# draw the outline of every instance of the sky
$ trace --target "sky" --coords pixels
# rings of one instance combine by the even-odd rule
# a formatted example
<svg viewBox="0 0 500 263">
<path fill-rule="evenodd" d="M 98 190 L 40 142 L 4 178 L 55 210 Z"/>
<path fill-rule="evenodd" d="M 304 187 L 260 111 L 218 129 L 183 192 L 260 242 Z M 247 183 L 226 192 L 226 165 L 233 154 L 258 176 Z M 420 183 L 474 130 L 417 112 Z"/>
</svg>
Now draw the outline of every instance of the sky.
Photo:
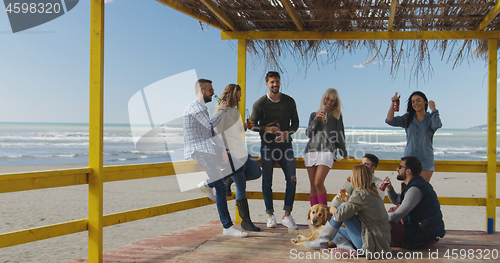
<svg viewBox="0 0 500 263">
<path fill-rule="evenodd" d="M 195 70 L 197 78 L 212 79 L 216 94 L 220 94 L 226 85 L 237 82 L 237 42 L 233 40 L 221 40 L 220 30 L 211 27 L 153 0 L 108 0 L 105 7 L 105 68 L 104 72 L 105 100 L 104 123 L 129 123 L 129 102 L 133 96 L 152 84 L 178 74 Z M 390 74 L 390 62 L 377 59 L 366 65 L 362 64 L 372 56 L 365 50 L 361 49 L 352 54 L 346 54 L 337 62 L 327 65 L 313 64 L 307 71 L 301 70 L 290 55 L 282 59 L 282 92 L 294 98 L 297 104 L 301 126 L 307 126 L 310 113 L 318 110 L 322 93 L 329 88 L 337 88 L 342 104 L 342 111 L 345 127 L 388 127 L 384 121 L 394 92 L 400 92 L 403 115 L 408 97 L 415 90 L 422 90 L 429 99 L 435 101 L 443 123 L 443 128 L 467 128 L 487 123 L 487 69 L 485 61 L 479 60 L 457 66 L 454 70 L 452 62 L 441 61 L 439 54 L 432 54 L 433 75 L 428 79 L 416 81 L 409 79 L 411 68 L 404 64 L 395 77 Z M 88 123 L 90 1 L 80 1 L 78 5 L 66 14 L 39 26 L 20 32 L 12 33 L 6 12 L 0 10 L 0 122 L 37 122 Z M 247 108 L 268 91 L 264 81 L 265 63 L 254 56 L 247 55 Z M 156 98 L 157 103 L 164 103 L 163 110 L 175 113 L 179 118 L 185 104 L 194 99 L 194 83 L 188 88 L 169 88 Z"/>
</svg>

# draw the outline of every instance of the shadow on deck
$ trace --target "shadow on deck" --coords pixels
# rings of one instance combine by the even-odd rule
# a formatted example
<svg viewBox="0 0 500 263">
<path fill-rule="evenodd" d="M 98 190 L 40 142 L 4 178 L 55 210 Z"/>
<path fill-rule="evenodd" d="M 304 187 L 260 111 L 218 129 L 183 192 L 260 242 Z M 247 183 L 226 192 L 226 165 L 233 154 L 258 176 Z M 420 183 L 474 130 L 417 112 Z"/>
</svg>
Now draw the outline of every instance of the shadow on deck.
<svg viewBox="0 0 500 263">
<path fill-rule="evenodd" d="M 309 250 L 304 247 L 292 244 L 289 240 L 295 236 L 287 233 L 286 229 L 280 225 L 273 229 L 268 228 L 262 223 L 256 224 L 263 230 L 259 232 L 250 232 L 250 236 L 246 238 L 233 238 L 223 236 L 220 222 L 213 221 L 205 224 L 148 239 L 106 251 L 103 255 L 103 262 L 136 262 L 145 263 L 174 262 L 216 262 L 220 263 L 229 262 L 296 262 L 305 260 L 324 261 L 339 260 L 349 262 L 366 261 L 364 257 L 348 259 L 337 259 L 330 253 Z M 399 248 L 394 248 L 392 254 L 393 259 L 402 255 L 398 262 L 414 261 L 417 259 L 421 262 L 452 261 L 468 262 L 490 260 L 498 262 L 500 258 L 500 233 L 489 235 L 482 231 L 447 230 L 446 236 L 442 239 L 430 250 L 407 250 Z M 77 259 L 67 263 L 80 263 L 87 262 L 87 259 Z M 380 260 L 376 262 L 384 262 L 389 260 Z M 307 226 L 300 226 L 301 230 Z"/>
</svg>

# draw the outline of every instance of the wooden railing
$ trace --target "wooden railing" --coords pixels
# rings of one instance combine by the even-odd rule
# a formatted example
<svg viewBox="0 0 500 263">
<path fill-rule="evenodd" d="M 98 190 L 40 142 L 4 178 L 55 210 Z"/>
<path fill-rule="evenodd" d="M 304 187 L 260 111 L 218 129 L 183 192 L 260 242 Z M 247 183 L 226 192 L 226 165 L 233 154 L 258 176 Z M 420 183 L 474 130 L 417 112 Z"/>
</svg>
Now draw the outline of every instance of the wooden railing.
<svg viewBox="0 0 500 263">
<path fill-rule="evenodd" d="M 80 169 L 73 169 L 37 172 L 21 173 L 0 175 L 0 193 L 4 193 L 88 184 L 88 179 L 91 172 L 90 167 Z M 196 161 L 182 161 L 173 163 L 163 163 L 104 167 L 104 182 L 138 179 L 198 172 L 203 171 Z M 22 244 L 84 231 L 88 231 L 88 218 L 56 224 L 0 234 L 0 248 Z M 209 205 L 215 203 L 206 197 L 192 199 L 156 206 L 121 212 L 104 216 L 102 224 L 104 227 L 148 218 Z M 436 161 L 435 168 L 437 172 L 449 172 L 486 173 L 486 162 L 476 161 Z M 486 206 L 486 198 L 439 197 L 440 205 L 467 206 Z M 399 160 L 381 160 L 378 166 L 377 171 L 394 171 L 400 162 Z M 359 164 L 359 160 L 339 160 L 334 167 L 335 170 L 351 170 L 354 165 Z M 247 192 L 247 198 L 252 199 L 263 199 L 262 192 Z M 305 193 L 296 193 L 295 200 L 300 201 L 309 201 L 309 195 Z M 303 158 L 296 158 L 296 168 L 305 169 Z M 275 200 L 284 200 L 284 192 L 274 192 L 273 196 Z M 500 163 L 497 162 L 497 173 L 500 172 Z M 500 199 L 496 198 L 496 206 L 500 206 Z M 334 194 L 329 194 L 329 201 L 333 198 Z M 228 200 L 235 199 L 233 194 Z M 390 203 L 386 196 L 385 202 Z M 493 185 L 488 187 L 497 187 Z"/>
</svg>

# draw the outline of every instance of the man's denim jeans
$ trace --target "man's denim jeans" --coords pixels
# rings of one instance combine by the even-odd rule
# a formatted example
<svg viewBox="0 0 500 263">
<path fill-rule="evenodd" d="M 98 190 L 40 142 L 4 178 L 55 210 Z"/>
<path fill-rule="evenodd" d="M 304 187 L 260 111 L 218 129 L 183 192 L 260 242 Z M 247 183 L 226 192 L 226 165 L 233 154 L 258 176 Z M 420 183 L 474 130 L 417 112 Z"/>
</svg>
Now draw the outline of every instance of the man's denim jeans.
<svg viewBox="0 0 500 263">
<path fill-rule="evenodd" d="M 290 212 L 292 212 L 296 189 L 296 168 L 293 149 L 292 146 L 278 146 L 265 144 L 261 144 L 261 153 L 262 175 L 262 190 L 267 214 L 274 213 L 272 189 L 274 163 L 278 162 L 284 172 L 286 183 L 285 197 L 283 210 Z"/>
<path fill-rule="evenodd" d="M 216 190 L 216 202 L 217 208 L 219 215 L 220 220 L 224 228 L 228 228 L 233 225 L 227 205 L 227 201 L 226 197 L 227 189 L 224 180 L 232 176 L 238 189 L 238 185 L 237 182 L 245 181 L 245 176 L 244 172 L 245 166 L 241 166 L 240 169 L 236 170 L 235 172 L 224 178 L 220 169 L 219 168 L 220 162 L 215 155 L 204 153 L 196 152 L 192 154 L 192 158 L 197 160 L 200 165 L 207 173 L 210 178 L 223 178 L 207 184 L 211 187 L 214 187 Z M 229 162 L 223 165 L 225 169 L 231 169 Z M 233 161 L 237 160 L 235 157 Z"/>
</svg>

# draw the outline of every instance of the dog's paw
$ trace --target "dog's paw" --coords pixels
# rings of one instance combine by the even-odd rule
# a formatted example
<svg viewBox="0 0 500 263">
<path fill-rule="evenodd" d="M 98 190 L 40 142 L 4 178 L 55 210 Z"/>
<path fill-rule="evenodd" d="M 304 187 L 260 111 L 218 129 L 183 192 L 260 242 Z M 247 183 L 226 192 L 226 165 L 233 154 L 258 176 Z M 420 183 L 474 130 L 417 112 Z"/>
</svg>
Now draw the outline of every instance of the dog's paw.
<svg viewBox="0 0 500 263">
<path fill-rule="evenodd" d="M 298 240 L 296 239 L 291 239 L 291 241 L 293 244 L 297 244 Z"/>
</svg>

